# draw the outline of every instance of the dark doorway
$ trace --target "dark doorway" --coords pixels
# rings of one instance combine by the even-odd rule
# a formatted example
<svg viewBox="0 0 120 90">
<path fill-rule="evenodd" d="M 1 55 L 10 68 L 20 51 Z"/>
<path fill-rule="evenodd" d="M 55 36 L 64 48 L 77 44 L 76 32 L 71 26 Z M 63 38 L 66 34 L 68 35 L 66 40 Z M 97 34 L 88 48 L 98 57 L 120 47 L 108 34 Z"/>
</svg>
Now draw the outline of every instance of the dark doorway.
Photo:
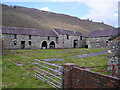
<svg viewBox="0 0 120 90">
<path fill-rule="evenodd" d="M 21 49 L 24 49 L 25 47 L 25 41 L 21 41 Z"/>
<path fill-rule="evenodd" d="M 85 48 L 88 48 L 88 45 L 85 45 Z"/>
<path fill-rule="evenodd" d="M 50 44 L 50 49 L 55 49 L 55 43 L 52 41 Z"/>
<path fill-rule="evenodd" d="M 77 48 L 78 46 L 78 40 L 74 40 L 74 48 Z"/>
<path fill-rule="evenodd" d="M 47 43 L 48 42 L 44 41 L 42 43 L 42 49 L 47 49 Z"/>
</svg>

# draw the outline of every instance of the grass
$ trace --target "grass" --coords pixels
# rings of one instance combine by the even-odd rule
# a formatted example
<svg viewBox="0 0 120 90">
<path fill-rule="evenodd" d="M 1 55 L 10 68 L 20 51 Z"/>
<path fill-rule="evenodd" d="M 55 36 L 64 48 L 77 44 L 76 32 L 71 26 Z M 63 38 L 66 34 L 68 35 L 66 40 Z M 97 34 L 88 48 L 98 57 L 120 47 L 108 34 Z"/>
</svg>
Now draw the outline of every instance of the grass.
<svg viewBox="0 0 120 90">
<path fill-rule="evenodd" d="M 49 49 L 45 50 L 6 50 L 2 58 L 2 67 L 3 73 L 2 71 L 3 78 L 2 76 L 3 82 L 3 88 L 53 88 L 44 82 L 40 80 L 35 79 L 33 76 L 33 65 L 31 65 L 27 62 L 34 62 L 34 59 L 39 59 L 55 58 L 64 59 L 64 61 L 47 61 L 51 63 L 60 64 L 58 65 L 64 64 L 70 62 L 68 63 L 73 63 L 79 66 L 89 67 L 92 66 L 98 66 L 107 65 L 107 57 L 96 56 L 92 57 L 81 58 L 69 57 L 71 56 L 84 54 L 96 52 L 106 50 L 104 49 Z M 22 66 L 16 66 L 15 62 L 22 62 L 25 64 Z"/>
</svg>

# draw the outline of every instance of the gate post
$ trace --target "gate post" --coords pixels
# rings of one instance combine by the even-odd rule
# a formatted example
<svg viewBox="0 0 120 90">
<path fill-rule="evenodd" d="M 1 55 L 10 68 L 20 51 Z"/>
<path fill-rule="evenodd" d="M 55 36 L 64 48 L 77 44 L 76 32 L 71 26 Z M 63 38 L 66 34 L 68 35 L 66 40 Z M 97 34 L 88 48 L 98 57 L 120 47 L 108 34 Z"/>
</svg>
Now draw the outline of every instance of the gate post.
<svg viewBox="0 0 120 90">
<path fill-rule="evenodd" d="M 72 88 L 72 68 L 75 67 L 75 64 L 69 63 L 65 63 L 67 64 L 63 64 L 63 87 L 62 85 L 63 89 L 67 88 L 65 89 L 69 88 Z"/>
</svg>

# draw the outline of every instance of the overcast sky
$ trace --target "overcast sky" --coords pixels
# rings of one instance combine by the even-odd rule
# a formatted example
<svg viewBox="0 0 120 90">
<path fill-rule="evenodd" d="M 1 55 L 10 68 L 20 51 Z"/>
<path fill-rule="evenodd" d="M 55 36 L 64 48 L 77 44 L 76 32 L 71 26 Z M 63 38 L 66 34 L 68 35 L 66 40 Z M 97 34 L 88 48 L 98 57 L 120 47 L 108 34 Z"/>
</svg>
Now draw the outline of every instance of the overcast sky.
<svg viewBox="0 0 120 90">
<path fill-rule="evenodd" d="M 81 19 L 88 19 L 88 17 L 91 21 L 92 20 L 96 22 L 104 22 L 106 24 L 116 27 L 118 27 L 118 4 L 119 0 L 0 0 L 3 3 L 9 5 L 15 5 L 27 7 L 34 8 L 41 10 L 49 11 L 57 13 L 67 14 L 73 16 L 77 17 Z"/>
</svg>

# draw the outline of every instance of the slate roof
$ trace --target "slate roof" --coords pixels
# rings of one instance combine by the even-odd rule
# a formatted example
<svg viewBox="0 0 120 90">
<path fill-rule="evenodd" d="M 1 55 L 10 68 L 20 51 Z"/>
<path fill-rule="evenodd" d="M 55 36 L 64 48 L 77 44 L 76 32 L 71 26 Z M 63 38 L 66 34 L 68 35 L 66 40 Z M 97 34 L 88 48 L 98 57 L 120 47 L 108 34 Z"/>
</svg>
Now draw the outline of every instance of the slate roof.
<svg viewBox="0 0 120 90">
<path fill-rule="evenodd" d="M 113 36 L 108 39 L 109 40 L 119 40 L 120 42 L 120 33 L 117 35 Z"/>
<path fill-rule="evenodd" d="M 83 34 L 81 32 L 77 31 L 72 31 L 60 29 L 54 29 L 57 33 L 58 31 L 58 34 L 64 35 L 77 36 L 83 36 Z"/>
<path fill-rule="evenodd" d="M 100 30 L 96 30 L 89 33 L 87 37 L 102 37 L 111 36 L 115 36 L 119 34 L 120 34 L 120 28 L 113 28 L 115 29 L 110 29 Z"/>
<path fill-rule="evenodd" d="M 13 34 L 26 35 L 33 35 L 42 36 L 46 36 L 57 37 L 57 36 L 53 31 L 49 30 L 40 30 L 31 28 L 27 28 L 15 27 L 2 27 L 2 33 L 5 34 Z"/>
</svg>

